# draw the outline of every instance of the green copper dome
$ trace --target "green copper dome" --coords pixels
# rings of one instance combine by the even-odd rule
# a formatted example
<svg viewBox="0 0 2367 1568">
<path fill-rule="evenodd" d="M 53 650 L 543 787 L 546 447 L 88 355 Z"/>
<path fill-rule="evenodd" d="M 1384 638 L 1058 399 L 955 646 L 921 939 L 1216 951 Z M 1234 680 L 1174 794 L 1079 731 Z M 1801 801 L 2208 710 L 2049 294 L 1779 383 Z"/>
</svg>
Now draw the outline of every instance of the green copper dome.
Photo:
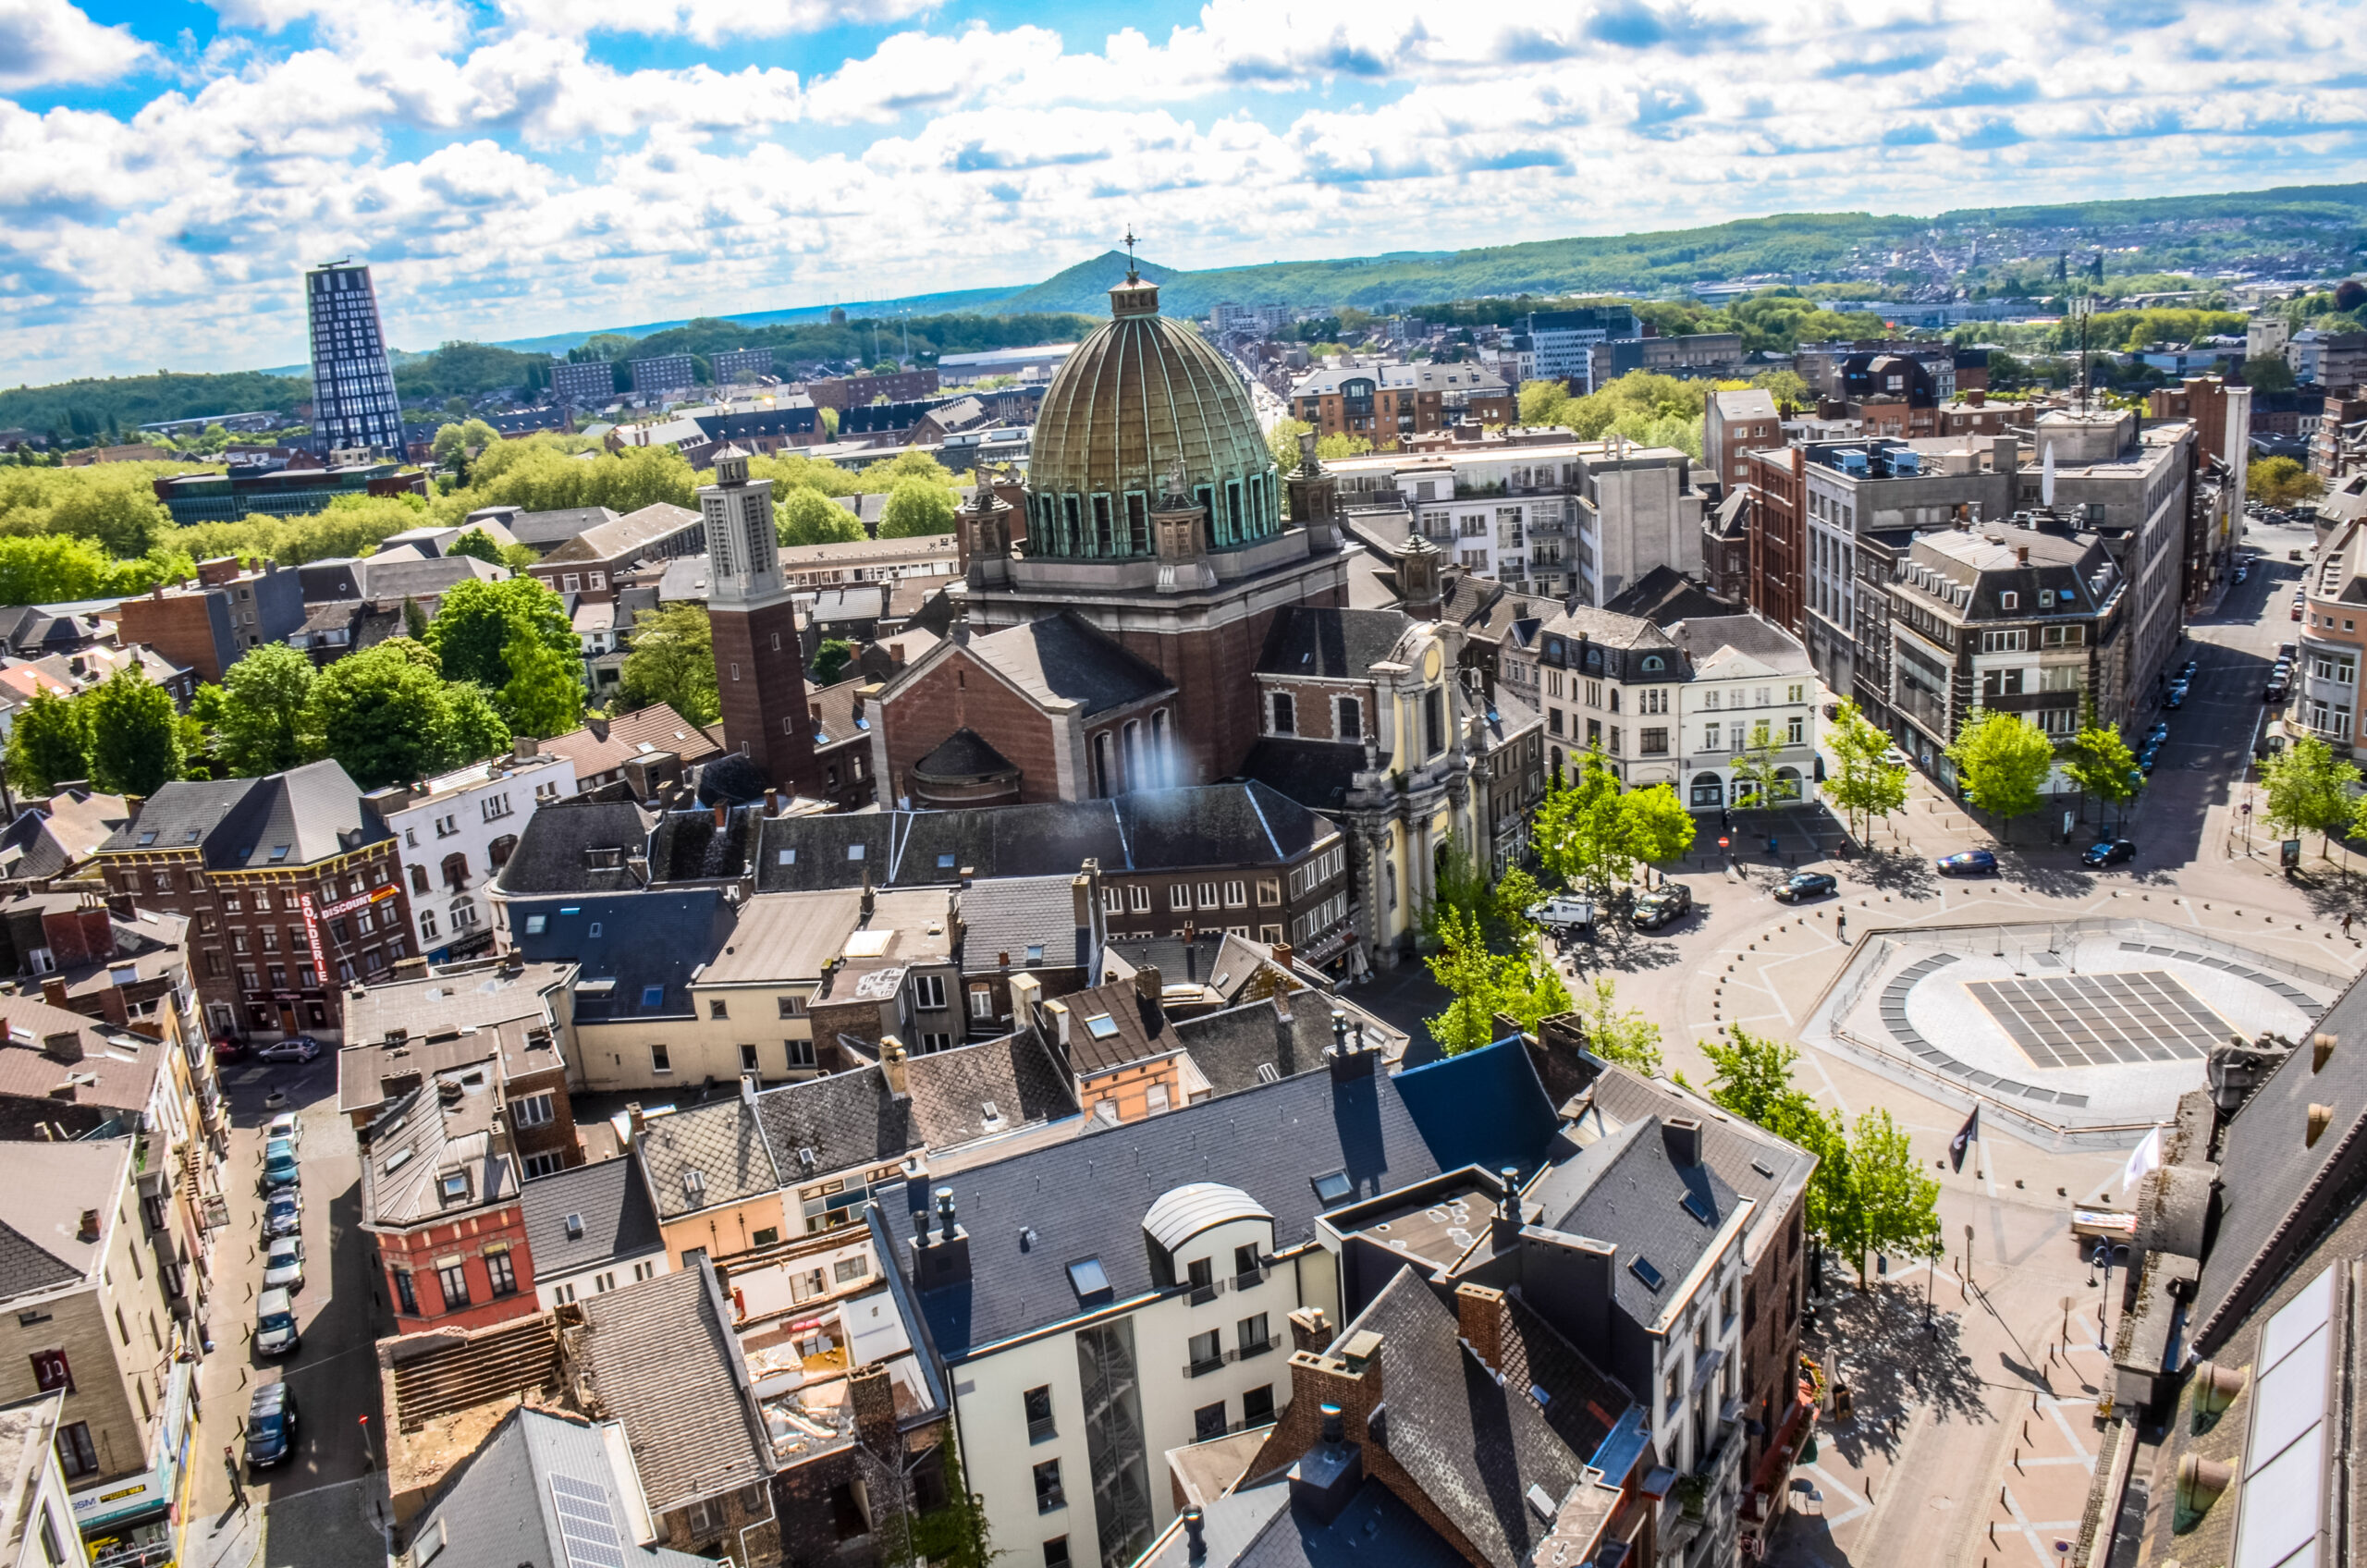
<svg viewBox="0 0 2367 1568">
<path fill-rule="evenodd" d="M 1204 547 L 1224 550 L 1282 532 L 1277 473 L 1245 384 L 1220 351 L 1191 331 L 1159 315 L 1156 286 L 1131 278 L 1110 291 L 1113 319 L 1085 338 L 1047 388 L 1033 435 L 1029 470 L 1029 555 L 1074 558 L 1145 557 L 1154 554 L 1148 515 L 1175 486 L 1209 513 Z"/>
</svg>

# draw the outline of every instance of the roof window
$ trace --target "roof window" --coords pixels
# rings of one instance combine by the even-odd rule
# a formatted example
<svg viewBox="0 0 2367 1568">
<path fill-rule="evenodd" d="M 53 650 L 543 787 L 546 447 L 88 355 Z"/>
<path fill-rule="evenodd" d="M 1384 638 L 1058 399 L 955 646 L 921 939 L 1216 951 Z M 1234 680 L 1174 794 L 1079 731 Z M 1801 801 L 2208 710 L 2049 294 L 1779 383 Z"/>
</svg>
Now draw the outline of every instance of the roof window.
<svg viewBox="0 0 2367 1568">
<path fill-rule="evenodd" d="M 447 1205 L 465 1201 L 469 1195 L 469 1179 L 465 1171 L 452 1171 L 439 1177 L 439 1190 L 442 1200 Z"/>
<path fill-rule="evenodd" d="M 570 1239 L 581 1239 L 585 1231 L 581 1213 L 570 1213 L 565 1217 L 565 1233 Z"/>
<path fill-rule="evenodd" d="M 289 846 L 283 844 L 274 846 L 269 856 L 269 861 L 276 864 L 285 861 L 289 852 Z"/>
<path fill-rule="evenodd" d="M 140 847 L 147 847 L 154 842 L 158 835 L 155 830 L 147 830 L 141 835 L 138 841 Z"/>
<path fill-rule="evenodd" d="M 1316 1195 L 1326 1205 L 1337 1204 L 1347 1198 L 1354 1192 L 1354 1183 L 1343 1169 L 1313 1177 L 1311 1181 Z"/>
<path fill-rule="evenodd" d="M 956 854 L 949 852 L 939 854 L 937 858 L 937 864 L 939 869 L 951 869 L 956 865 Z"/>
<path fill-rule="evenodd" d="M 1067 1270 L 1073 1290 L 1081 1302 L 1110 1293 L 1111 1288 L 1102 1264 L 1097 1256 L 1070 1263 Z"/>
<path fill-rule="evenodd" d="M 1665 1282 L 1663 1276 L 1647 1258 L 1639 1256 L 1630 1260 L 1629 1269 L 1648 1291 L 1656 1294 L 1663 1286 Z"/>
<path fill-rule="evenodd" d="M 641 1006 L 646 1009 L 660 1007 L 664 1004 L 665 987 L 661 985 L 654 985 L 644 987 Z"/>
<path fill-rule="evenodd" d="M 1043 944 L 1029 944 L 1025 950 L 1025 961 L 1030 963 L 1037 963 L 1042 962 L 1044 953 Z"/>
<path fill-rule="evenodd" d="M 685 1195 L 693 1202 L 703 1201 L 705 1190 L 703 1171 L 693 1169 L 683 1172 L 681 1182 Z"/>
<path fill-rule="evenodd" d="M 1706 1226 L 1714 1221 L 1714 1211 L 1710 1205 L 1699 1194 L 1688 1192 L 1681 1201 L 1681 1205 L 1688 1214 Z"/>
<path fill-rule="evenodd" d="M 849 862 L 860 862 L 865 858 L 865 844 L 859 842 L 848 845 L 846 857 Z"/>
<path fill-rule="evenodd" d="M 1085 1021 L 1086 1031 L 1095 1039 L 1111 1039 L 1118 1034 L 1118 1027 L 1113 1017 L 1106 1013 L 1088 1017 Z"/>
</svg>

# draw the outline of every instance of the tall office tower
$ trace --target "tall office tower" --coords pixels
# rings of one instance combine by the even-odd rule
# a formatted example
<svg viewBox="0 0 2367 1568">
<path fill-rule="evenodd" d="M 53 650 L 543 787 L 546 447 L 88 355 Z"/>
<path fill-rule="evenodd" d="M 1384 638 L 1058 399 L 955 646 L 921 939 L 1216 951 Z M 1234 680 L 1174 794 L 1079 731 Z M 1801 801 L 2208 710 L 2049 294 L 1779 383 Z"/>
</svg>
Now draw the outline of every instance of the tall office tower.
<svg viewBox="0 0 2367 1568">
<path fill-rule="evenodd" d="M 726 747 L 749 756 L 771 785 L 799 790 L 812 771 L 812 725 L 804 684 L 803 652 L 791 594 L 782 582 L 770 480 L 748 478 L 748 455 L 728 445 L 715 455 L 716 483 L 698 489 L 709 552 L 709 615 Z"/>
<path fill-rule="evenodd" d="M 317 447 L 375 447 L 399 454 L 404 444 L 399 408 L 369 268 L 349 260 L 327 263 L 306 273 L 314 395 L 313 430 Z"/>
</svg>

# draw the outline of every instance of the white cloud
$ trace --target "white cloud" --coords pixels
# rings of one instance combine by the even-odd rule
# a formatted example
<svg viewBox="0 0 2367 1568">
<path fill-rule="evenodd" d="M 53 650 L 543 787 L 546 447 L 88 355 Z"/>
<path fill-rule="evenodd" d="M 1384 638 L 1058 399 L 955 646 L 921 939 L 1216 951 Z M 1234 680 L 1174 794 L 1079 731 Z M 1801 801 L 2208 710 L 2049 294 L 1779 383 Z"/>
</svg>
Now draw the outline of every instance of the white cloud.
<svg viewBox="0 0 2367 1568">
<path fill-rule="evenodd" d="M 349 251 L 374 261 L 395 341 L 407 345 L 1035 279 L 1107 246 L 1131 222 L 1159 263 L 1190 265 L 1498 244 L 1577 233 L 1686 227 L 1787 209 L 1911 211 L 2350 178 L 2367 144 L 2367 92 L 2346 62 L 2349 8 L 2339 0 L 2289 0 L 2271 31 L 2234 0 L 2189 0 L 2174 27 L 2091 0 L 1833 0 L 1778 9 L 1730 0 L 1590 0 L 1552 14 L 1388 0 L 1211 0 L 1184 25 L 1068 40 L 1045 26 L 895 25 L 925 9 L 908 0 L 509 0 L 498 15 L 453 0 L 222 0 L 233 23 L 185 83 L 127 115 L 0 104 L 0 350 L 21 379 L 153 364 L 160 340 L 183 362 L 276 363 L 301 355 L 296 276 L 307 263 Z M 858 55 L 802 72 L 744 42 L 851 20 L 879 24 Z M 728 38 L 729 64 L 657 65 L 619 33 Z M 143 46 L 59 6 L 70 36 Z M 0 19 L 37 13 L 0 0 Z"/>
<path fill-rule="evenodd" d="M 149 60 L 153 52 L 125 26 L 102 27 L 67 0 L 0 0 L 0 92 L 15 92 L 40 86 L 111 81 Z"/>
</svg>

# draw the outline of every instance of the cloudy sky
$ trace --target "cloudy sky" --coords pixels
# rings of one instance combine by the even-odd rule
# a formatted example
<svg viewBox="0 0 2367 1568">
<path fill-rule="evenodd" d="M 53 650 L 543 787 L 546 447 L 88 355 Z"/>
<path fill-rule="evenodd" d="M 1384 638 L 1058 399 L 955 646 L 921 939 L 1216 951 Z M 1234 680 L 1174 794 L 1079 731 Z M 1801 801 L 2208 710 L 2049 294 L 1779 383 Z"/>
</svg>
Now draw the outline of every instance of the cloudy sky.
<svg viewBox="0 0 2367 1568">
<path fill-rule="evenodd" d="M 2355 180 L 2367 166 L 2367 78 L 2360 67 L 2357 0 L 1568 0 L 1557 5 L 1382 0 L 1238 0 L 1116 6 L 1063 0 L 0 0 L 0 384 L 81 374 L 286 364 L 304 357 L 299 276 L 308 263 L 350 253 L 373 263 L 391 340 L 404 348 L 1036 279 L 1106 248 L 1132 223 L 1153 260 L 1182 266 L 1489 244 L 1810 209 L 1929 213 L 1955 206 Z"/>
</svg>

